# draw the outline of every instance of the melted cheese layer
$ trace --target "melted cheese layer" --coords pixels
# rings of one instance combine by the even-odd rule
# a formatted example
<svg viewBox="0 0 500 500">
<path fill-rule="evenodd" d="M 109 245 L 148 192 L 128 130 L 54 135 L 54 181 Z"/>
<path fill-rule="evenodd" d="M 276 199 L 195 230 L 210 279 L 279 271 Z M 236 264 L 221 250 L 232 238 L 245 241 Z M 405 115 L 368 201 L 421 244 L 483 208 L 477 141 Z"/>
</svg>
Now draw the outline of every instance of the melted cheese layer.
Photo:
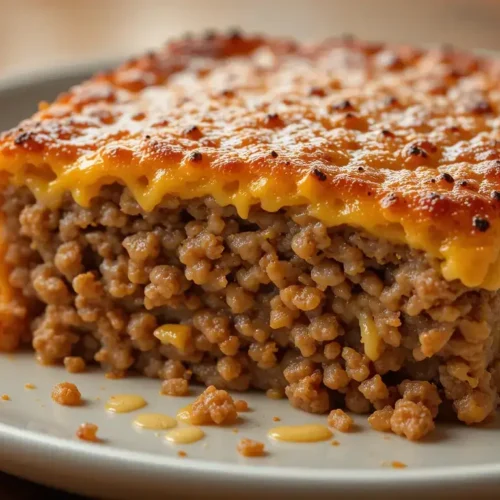
<svg viewBox="0 0 500 500">
<path fill-rule="evenodd" d="M 151 168 L 147 187 L 144 186 L 144 165 L 140 169 L 141 177 L 131 165 L 125 167 L 96 155 L 91 158 L 85 158 L 73 165 L 55 166 L 54 171 L 59 172 L 54 180 L 48 181 L 42 177 L 28 176 L 20 166 L 12 170 L 22 174 L 11 177 L 11 183 L 18 185 L 27 185 L 39 201 L 51 208 L 57 208 L 65 192 L 70 192 L 77 203 L 85 207 L 89 206 L 91 200 L 98 195 L 103 186 L 116 182 L 126 186 L 144 211 L 152 211 L 167 195 L 174 195 L 184 199 L 212 196 L 220 206 L 233 205 L 241 218 L 247 218 L 252 206 L 258 204 L 266 211 L 275 212 L 284 207 L 304 205 L 308 207 L 308 213 L 330 227 L 345 225 L 364 229 L 377 237 L 425 251 L 433 256 L 443 259 L 441 269 L 446 280 L 460 279 L 467 287 L 481 287 L 493 291 L 500 287 L 500 248 L 470 246 L 470 239 L 454 235 L 449 239 L 436 240 L 427 222 L 391 217 L 391 213 L 369 199 L 360 199 L 351 204 L 346 204 L 344 200 L 330 197 L 330 190 L 307 172 L 297 183 L 290 179 L 277 181 L 267 176 L 250 176 L 234 175 L 223 178 L 207 176 L 206 170 L 194 167 L 187 161 L 180 165 L 164 166 Z"/>
</svg>

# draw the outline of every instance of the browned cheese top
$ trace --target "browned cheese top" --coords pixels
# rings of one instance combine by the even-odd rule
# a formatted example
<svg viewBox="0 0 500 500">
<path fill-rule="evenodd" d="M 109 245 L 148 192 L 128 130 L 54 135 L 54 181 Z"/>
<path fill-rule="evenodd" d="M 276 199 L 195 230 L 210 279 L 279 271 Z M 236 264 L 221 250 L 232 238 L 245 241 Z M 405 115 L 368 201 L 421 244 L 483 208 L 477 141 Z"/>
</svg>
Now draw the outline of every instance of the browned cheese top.
<svg viewBox="0 0 500 500">
<path fill-rule="evenodd" d="M 0 137 L 0 180 L 29 186 L 39 199 L 56 206 L 63 192 L 70 190 L 78 203 L 86 205 L 104 183 L 120 182 L 129 188 L 146 211 L 152 209 L 168 193 L 186 198 L 211 195 L 221 204 L 234 204 L 243 218 L 255 203 L 272 212 L 289 205 L 306 205 L 310 213 L 331 226 L 348 224 L 425 251 L 441 259 L 444 278 L 461 280 L 470 287 L 500 288 L 500 142 L 500 62 L 448 49 L 421 50 L 405 46 L 389 46 L 342 39 L 310 45 L 233 33 L 175 40 L 157 51 L 129 61 L 115 70 L 99 74 L 57 98 L 53 104 L 40 104 L 40 111 Z"/>
</svg>

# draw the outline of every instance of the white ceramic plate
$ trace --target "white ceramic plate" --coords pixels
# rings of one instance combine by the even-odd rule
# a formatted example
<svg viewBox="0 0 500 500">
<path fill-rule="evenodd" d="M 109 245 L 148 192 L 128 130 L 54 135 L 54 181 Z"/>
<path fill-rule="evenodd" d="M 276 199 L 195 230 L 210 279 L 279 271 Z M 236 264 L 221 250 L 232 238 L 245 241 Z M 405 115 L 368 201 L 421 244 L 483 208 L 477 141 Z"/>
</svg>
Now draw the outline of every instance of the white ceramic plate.
<svg viewBox="0 0 500 500">
<path fill-rule="evenodd" d="M 371 431 L 363 417 L 358 419 L 359 432 L 348 434 L 334 433 L 339 446 L 332 446 L 329 441 L 315 444 L 272 443 L 266 436 L 275 415 L 281 418 L 280 424 L 325 423 L 326 417 L 309 415 L 293 409 L 284 401 L 273 401 L 260 394 L 244 394 L 253 411 L 245 414 L 236 434 L 232 428 L 206 428 L 206 439 L 194 444 L 178 447 L 170 445 L 153 431 L 139 431 L 132 426 L 133 416 L 144 411 L 173 415 L 194 398 L 174 398 L 158 395 L 159 381 L 137 377 L 115 380 L 107 380 L 100 371 L 71 375 L 59 367 L 38 366 L 30 352 L 11 355 L 0 355 L 0 394 L 9 394 L 11 401 L 0 401 L 0 469 L 42 483 L 101 498 L 257 498 L 304 498 L 310 495 L 318 498 L 375 498 L 379 497 L 430 498 L 475 498 L 500 496 L 500 426 L 492 424 L 478 428 L 459 426 L 441 426 L 426 442 L 415 444 L 400 438 Z M 34 111 L 37 101 L 51 98 L 95 69 L 87 66 L 44 75 L 30 75 L 0 83 L 0 129 L 8 128 Z M 135 413 L 111 415 L 104 412 L 104 403 L 109 396 L 118 393 L 140 393 L 148 402 L 148 407 Z M 78 385 L 87 403 L 78 408 L 63 407 L 51 402 L 51 388 L 60 381 L 71 381 Z M 241 436 L 264 440 L 269 453 L 265 458 L 244 459 L 236 451 L 236 445 Z M 74 437 L 79 424 L 86 421 L 97 424 L 104 444 L 82 443 Z M 398 460 L 408 465 L 406 469 L 395 469 L 385 464 Z M 180 448 L 189 455 L 183 459 L 176 455 Z M 24 389 L 26 383 L 36 384 L 35 390 Z"/>
</svg>

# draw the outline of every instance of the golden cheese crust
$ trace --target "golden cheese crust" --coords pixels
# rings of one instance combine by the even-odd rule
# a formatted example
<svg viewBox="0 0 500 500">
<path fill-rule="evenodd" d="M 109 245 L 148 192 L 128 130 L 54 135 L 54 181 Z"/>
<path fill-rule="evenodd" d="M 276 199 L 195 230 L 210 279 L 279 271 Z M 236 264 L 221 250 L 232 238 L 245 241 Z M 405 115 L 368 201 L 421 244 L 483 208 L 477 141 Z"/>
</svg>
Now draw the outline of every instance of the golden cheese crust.
<svg viewBox="0 0 500 500">
<path fill-rule="evenodd" d="M 99 74 L 57 98 L 53 104 L 40 106 L 40 112 L 0 137 L 0 180 L 29 186 L 40 200 L 56 206 L 64 192 L 70 190 L 78 203 L 86 206 L 102 185 L 117 181 L 127 185 L 144 209 L 152 209 L 169 192 L 185 198 L 210 195 L 222 204 L 234 204 L 243 218 L 254 203 L 271 212 L 287 205 L 306 205 L 310 213 L 332 226 L 349 224 L 388 239 L 403 242 L 440 258 L 445 279 L 459 279 L 468 286 L 500 289 L 500 62 L 446 49 L 425 51 L 403 46 L 389 46 L 342 39 L 310 45 L 230 33 L 171 42 L 157 52 L 129 61 L 112 72 Z"/>
</svg>

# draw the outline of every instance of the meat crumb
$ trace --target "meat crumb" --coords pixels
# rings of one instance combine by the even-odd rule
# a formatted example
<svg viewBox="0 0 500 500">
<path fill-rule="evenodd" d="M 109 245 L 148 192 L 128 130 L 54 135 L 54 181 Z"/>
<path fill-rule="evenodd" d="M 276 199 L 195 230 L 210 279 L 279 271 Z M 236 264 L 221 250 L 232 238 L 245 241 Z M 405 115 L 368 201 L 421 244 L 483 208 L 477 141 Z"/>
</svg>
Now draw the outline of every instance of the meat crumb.
<svg viewBox="0 0 500 500">
<path fill-rule="evenodd" d="M 36 388 L 37 387 L 33 384 L 31 383 L 27 383 L 24 385 L 25 389 L 32 390 Z"/>
<path fill-rule="evenodd" d="M 58 384 L 53 388 L 51 396 L 53 401 L 61 405 L 70 406 L 77 406 L 81 404 L 81 394 L 76 385 L 72 383 L 67 382 L 63 382 Z"/>
<path fill-rule="evenodd" d="M 181 450 L 177 452 L 178 456 L 182 458 L 187 457 L 187 453 L 184 451 Z"/>
<path fill-rule="evenodd" d="M 368 422 L 373 429 L 382 432 L 387 432 L 391 431 L 391 418 L 393 414 L 394 410 L 391 406 L 385 406 L 383 409 L 375 411 L 368 418 Z"/>
<path fill-rule="evenodd" d="M 78 356 L 66 356 L 63 361 L 66 371 L 70 373 L 80 373 L 85 371 L 86 365 L 85 361 L 82 357 Z"/>
<path fill-rule="evenodd" d="M 76 436 L 80 439 L 85 441 L 94 442 L 98 442 L 102 441 L 97 437 L 98 426 L 94 424 L 90 423 L 82 423 L 79 427 L 76 432 Z"/>
<path fill-rule="evenodd" d="M 11 399 L 9 395 L 5 394 L 4 393 L 1 397 L 2 400 L 6 401 L 10 401 Z"/>
<path fill-rule="evenodd" d="M 217 425 L 227 424 L 231 424 L 236 422 L 238 415 L 233 398 L 224 390 L 217 390 L 213 385 L 206 388 L 204 392 L 193 402 L 191 412 L 191 423 L 194 425 L 204 425 L 213 423 Z"/>
<path fill-rule="evenodd" d="M 274 416 L 273 419 L 274 422 L 278 422 L 282 420 L 281 419 L 280 417 Z"/>
<path fill-rule="evenodd" d="M 340 445 L 339 441 L 335 440 L 332 440 L 331 443 L 332 446 L 338 446 Z"/>
<path fill-rule="evenodd" d="M 236 400 L 234 404 L 237 412 L 245 412 L 249 410 L 249 407 L 247 401 L 243 400 Z"/>
<path fill-rule="evenodd" d="M 354 425 L 354 420 L 341 409 L 335 409 L 330 412 L 328 419 L 328 425 L 342 432 L 347 432 L 351 431 Z"/>
<path fill-rule="evenodd" d="M 161 387 L 161 394 L 171 396 L 178 397 L 185 396 L 189 394 L 189 383 L 187 379 L 181 378 L 172 378 L 174 379 L 163 380 Z"/>
<path fill-rule="evenodd" d="M 432 431 L 435 427 L 431 412 L 422 402 L 415 403 L 411 401 L 403 400 L 398 400 L 390 420 L 391 428 L 394 433 L 413 441 L 419 440 Z"/>
<path fill-rule="evenodd" d="M 249 457 L 257 457 L 265 455 L 265 447 L 264 443 L 257 441 L 245 438 L 240 440 L 237 446 L 237 450 L 242 456 Z"/>
</svg>

